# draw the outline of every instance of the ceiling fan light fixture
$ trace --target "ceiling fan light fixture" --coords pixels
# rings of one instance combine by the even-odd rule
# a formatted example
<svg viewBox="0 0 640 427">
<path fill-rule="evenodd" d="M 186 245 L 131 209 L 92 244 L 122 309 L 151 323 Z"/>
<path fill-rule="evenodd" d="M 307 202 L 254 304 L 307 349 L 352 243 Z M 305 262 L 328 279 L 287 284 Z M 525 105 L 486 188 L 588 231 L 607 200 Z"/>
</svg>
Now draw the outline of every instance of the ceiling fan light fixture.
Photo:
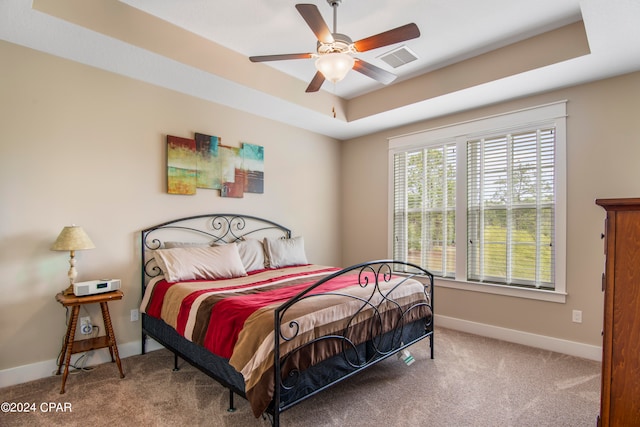
<svg viewBox="0 0 640 427">
<path fill-rule="evenodd" d="M 326 79 L 334 83 L 340 82 L 354 66 L 355 60 L 352 55 L 342 52 L 333 52 L 321 55 L 315 62 L 316 69 L 323 74 Z"/>
</svg>

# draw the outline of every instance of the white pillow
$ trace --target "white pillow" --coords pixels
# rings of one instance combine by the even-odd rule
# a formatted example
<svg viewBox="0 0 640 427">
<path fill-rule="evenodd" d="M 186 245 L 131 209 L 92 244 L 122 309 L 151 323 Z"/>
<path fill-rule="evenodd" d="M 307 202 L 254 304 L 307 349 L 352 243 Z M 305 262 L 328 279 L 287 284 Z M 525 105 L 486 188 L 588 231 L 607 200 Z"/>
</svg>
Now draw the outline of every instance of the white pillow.
<svg viewBox="0 0 640 427">
<path fill-rule="evenodd" d="M 266 264 L 265 259 L 263 243 L 256 239 L 246 239 L 236 243 L 239 253 L 241 259 L 244 267 L 247 272 L 264 269 Z"/>
<path fill-rule="evenodd" d="M 170 241 L 166 241 L 164 244 L 164 249 L 169 249 L 183 247 L 205 247 L 212 246 L 211 243 L 204 243 L 184 242 Z"/>
<path fill-rule="evenodd" d="M 168 249 L 159 249 L 155 251 L 156 261 L 163 272 L 166 280 L 171 283 L 185 280 L 229 278 L 247 276 L 238 251 L 238 247 L 233 243 L 225 246 L 205 247 L 184 247 Z"/>
<path fill-rule="evenodd" d="M 281 239 L 265 238 L 264 241 L 264 247 L 270 268 L 278 268 L 287 266 L 308 264 L 304 248 L 304 240 L 300 235 L 289 239 L 279 238 Z"/>
</svg>

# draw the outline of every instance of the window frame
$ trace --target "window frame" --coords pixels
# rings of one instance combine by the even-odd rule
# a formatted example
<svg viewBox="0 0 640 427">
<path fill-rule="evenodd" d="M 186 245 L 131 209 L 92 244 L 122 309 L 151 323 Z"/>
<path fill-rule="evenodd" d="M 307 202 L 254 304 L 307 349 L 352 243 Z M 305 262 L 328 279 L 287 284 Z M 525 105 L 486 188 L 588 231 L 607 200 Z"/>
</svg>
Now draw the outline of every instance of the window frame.
<svg viewBox="0 0 640 427">
<path fill-rule="evenodd" d="M 555 163 L 554 177 L 556 186 L 555 199 L 555 253 L 554 290 L 540 289 L 488 283 L 467 282 L 467 245 L 456 245 L 456 264 L 455 279 L 436 277 L 436 285 L 443 287 L 556 302 L 566 303 L 566 164 L 566 100 L 552 103 L 481 118 L 394 137 L 388 139 L 389 154 L 388 225 L 388 254 L 393 258 L 394 220 L 394 154 L 455 141 L 457 146 L 456 171 L 456 242 L 467 242 L 467 156 L 466 143 L 471 139 L 528 130 L 537 127 L 554 127 L 556 132 Z"/>
</svg>

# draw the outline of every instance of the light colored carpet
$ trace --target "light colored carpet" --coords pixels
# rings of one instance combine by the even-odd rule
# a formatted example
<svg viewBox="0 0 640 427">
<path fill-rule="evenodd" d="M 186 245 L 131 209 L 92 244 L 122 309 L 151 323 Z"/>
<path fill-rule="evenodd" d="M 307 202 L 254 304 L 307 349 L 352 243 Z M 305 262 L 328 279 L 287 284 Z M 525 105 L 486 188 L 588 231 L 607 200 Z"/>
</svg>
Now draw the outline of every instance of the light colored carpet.
<svg viewBox="0 0 640 427">
<path fill-rule="evenodd" d="M 600 363 L 437 327 L 435 335 L 435 360 L 429 359 L 428 341 L 424 340 L 409 349 L 417 361 L 409 367 L 394 357 L 359 375 L 298 405 L 281 415 L 282 426 L 594 426 L 599 409 L 600 383 Z M 54 376 L 0 390 L 2 402 L 31 402 L 40 408 L 41 403 L 54 402 L 71 404 L 71 412 L 54 413 L 37 410 L 31 413 L 0 413 L 0 426 L 178 426 L 268 426 L 267 420 L 253 418 L 247 401 L 236 396 L 236 413 L 227 412 L 228 392 L 214 381 L 185 362 L 181 362 L 181 371 L 172 372 L 173 355 L 165 349 L 122 360 L 126 378 L 120 380 L 115 363 L 100 365 L 90 372 L 79 372 L 68 377 L 65 395 L 59 395 L 60 377 Z"/>
</svg>

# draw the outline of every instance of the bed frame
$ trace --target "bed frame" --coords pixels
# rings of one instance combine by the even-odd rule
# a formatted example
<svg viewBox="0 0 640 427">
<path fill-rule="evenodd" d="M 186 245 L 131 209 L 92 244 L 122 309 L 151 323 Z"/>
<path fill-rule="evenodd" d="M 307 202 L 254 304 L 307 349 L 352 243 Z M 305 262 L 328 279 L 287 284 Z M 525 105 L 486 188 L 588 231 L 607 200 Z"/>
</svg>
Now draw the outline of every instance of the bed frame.
<svg viewBox="0 0 640 427">
<path fill-rule="evenodd" d="M 429 339 L 432 360 L 434 356 L 433 329 L 433 275 L 419 266 L 401 261 L 382 260 L 363 263 L 343 269 L 317 282 L 275 310 L 274 321 L 275 340 L 274 363 L 275 386 L 273 399 L 265 414 L 274 426 L 279 426 L 281 413 L 303 400 L 401 351 L 407 347 L 425 338 Z M 314 297 L 308 293 L 330 279 L 348 273 L 373 273 L 374 281 L 361 280 L 359 285 L 371 288 L 371 296 L 380 291 L 377 284 L 389 280 L 391 272 L 405 271 L 407 278 L 395 287 L 399 287 L 410 278 L 418 279 L 423 285 L 429 304 L 416 304 L 400 314 L 400 318 L 413 309 L 428 310 L 429 316 L 400 326 L 382 335 L 376 334 L 372 326 L 369 341 L 357 345 L 350 341 L 345 328 L 344 334 L 319 337 L 307 346 L 322 340 L 339 340 L 343 352 L 303 371 L 284 372 L 287 356 L 281 358 L 279 345 L 281 341 L 288 340 L 295 336 L 297 329 L 295 322 L 284 323 L 280 320 L 288 309 L 299 301 Z M 260 218 L 241 214 L 207 214 L 176 219 L 145 229 L 141 233 L 142 293 L 152 278 L 159 276 L 161 272 L 154 260 L 154 250 L 163 247 L 166 242 L 172 241 L 202 243 L 231 243 L 246 238 L 283 237 L 291 238 L 291 230 L 274 222 Z M 146 341 L 149 336 L 174 353 L 174 370 L 178 370 L 178 356 L 217 381 L 229 390 L 229 411 L 234 411 L 234 394 L 246 398 L 243 376 L 228 364 L 228 360 L 218 356 L 180 336 L 175 330 L 159 319 L 142 314 L 142 353 L 146 353 Z M 361 310 L 365 308 L 373 308 L 379 323 L 380 313 L 368 300 L 362 300 Z M 383 299 L 391 303 L 395 303 L 386 294 Z M 345 295 L 340 295 L 346 298 L 355 298 Z"/>
</svg>

